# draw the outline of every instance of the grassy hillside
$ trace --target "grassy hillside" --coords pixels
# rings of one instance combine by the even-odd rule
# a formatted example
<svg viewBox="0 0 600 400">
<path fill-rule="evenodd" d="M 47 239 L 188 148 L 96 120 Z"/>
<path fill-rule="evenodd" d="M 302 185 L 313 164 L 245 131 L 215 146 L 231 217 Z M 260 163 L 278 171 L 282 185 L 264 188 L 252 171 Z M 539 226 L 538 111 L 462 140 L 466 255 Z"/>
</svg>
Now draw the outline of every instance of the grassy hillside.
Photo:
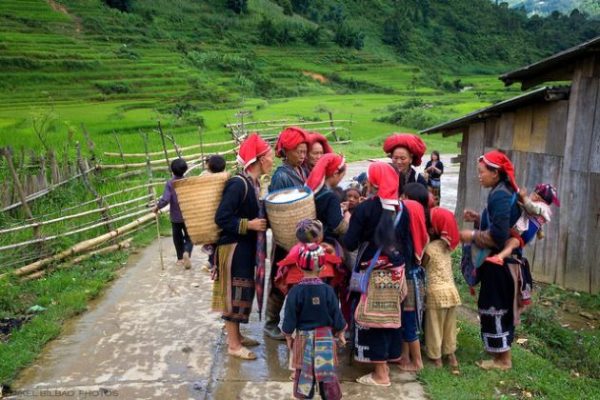
<svg viewBox="0 0 600 400">
<path fill-rule="evenodd" d="M 115 147 L 110 136 L 114 130 L 131 137 L 124 142 L 125 147 L 138 146 L 138 130 L 151 130 L 158 119 L 184 144 L 197 141 L 197 127 L 203 125 L 209 140 L 227 136 L 222 124 L 233 119 L 237 109 L 246 108 L 254 111 L 254 118 L 291 117 L 320 118 L 329 109 L 337 117 L 358 119 L 352 127 L 355 141 L 363 141 L 396 130 L 416 130 L 426 123 L 443 120 L 510 96 L 493 75 L 508 68 L 506 59 L 500 56 L 490 59 L 490 49 L 484 49 L 485 35 L 475 46 L 482 48 L 481 63 L 476 63 L 471 49 L 455 52 L 458 42 L 468 43 L 464 32 L 448 33 L 458 14 L 464 13 L 464 21 L 472 27 L 476 16 L 464 2 L 454 2 L 454 6 L 432 3 L 429 22 L 416 20 L 406 52 L 394 45 L 385 44 L 381 15 L 394 15 L 395 2 L 329 2 L 340 7 L 343 22 L 365 33 L 364 46 L 360 51 L 335 44 L 334 22 L 317 18 L 309 9 L 286 16 L 281 6 L 272 1 L 251 0 L 246 14 L 238 15 L 226 8 L 221 1 L 134 1 L 128 14 L 109 8 L 99 0 L 5 0 L 0 5 L 0 63 L 3 73 L 0 83 L 0 145 L 35 147 L 40 145 L 32 135 L 33 120 L 46 115 L 52 116 L 47 135 L 51 144 L 63 145 L 69 130 L 78 139 L 80 123 L 84 123 L 102 150 Z M 419 105 L 413 113 L 426 112 L 428 119 L 416 121 L 406 118 L 398 124 L 373 121 L 391 114 L 387 107 L 415 99 Z M 288 42 L 266 46 L 261 43 L 259 27 L 264 18 L 274 22 L 276 29 L 289 29 Z M 301 40 L 301 31 L 322 26 L 318 45 L 310 45 Z M 521 60 L 548 53 L 549 49 L 532 46 Z M 455 147 L 433 137 L 431 144 L 445 151 L 454 151 Z M 485 11 L 506 17 L 506 13 L 481 0 L 486 6 Z M 451 84 L 458 80 L 471 89 L 459 94 Z M 499 34 L 487 38 L 490 43 L 494 37 L 506 38 L 506 29 L 498 25 Z M 308 73 L 325 75 L 324 83 L 313 79 Z M 418 12 L 420 2 L 404 8 Z M 438 46 L 434 40 L 436 35 L 443 39 Z M 487 30 L 495 29 L 489 19 Z"/>
</svg>

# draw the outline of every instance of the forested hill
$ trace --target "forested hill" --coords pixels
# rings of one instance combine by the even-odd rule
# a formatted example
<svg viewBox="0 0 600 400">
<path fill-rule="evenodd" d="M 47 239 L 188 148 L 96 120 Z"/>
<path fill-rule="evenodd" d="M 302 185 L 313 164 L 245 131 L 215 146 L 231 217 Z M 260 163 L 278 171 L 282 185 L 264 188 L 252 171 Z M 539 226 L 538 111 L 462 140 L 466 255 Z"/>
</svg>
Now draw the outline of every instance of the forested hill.
<svg viewBox="0 0 600 400">
<path fill-rule="evenodd" d="M 600 34 L 600 21 L 592 21 L 580 14 L 528 18 L 525 11 L 512 9 L 502 2 L 498 5 L 487 0 L 186 0 L 46 0 L 55 10 L 68 12 L 76 24 L 76 29 L 84 33 L 125 42 L 143 39 L 181 41 L 180 47 L 219 42 L 231 48 L 245 47 L 260 44 L 275 46 L 293 46 L 297 44 L 307 44 L 319 47 L 333 42 L 342 47 L 355 48 L 415 61 L 451 68 L 473 64 L 516 65 L 530 62 Z M 0 30 L 36 30 L 51 31 L 59 28 L 55 25 L 41 26 L 36 14 L 28 14 L 27 5 L 41 2 L 39 0 L 5 0 L 0 3 Z M 20 11 L 15 15 L 9 3 L 18 3 Z"/>
<path fill-rule="evenodd" d="M 517 8 L 524 7 L 528 14 L 548 15 L 554 12 L 559 12 L 567 15 L 574 11 L 588 14 L 588 15 L 596 18 L 600 18 L 600 1 L 596 0 L 505 0 L 509 5 L 510 7 Z"/>
</svg>

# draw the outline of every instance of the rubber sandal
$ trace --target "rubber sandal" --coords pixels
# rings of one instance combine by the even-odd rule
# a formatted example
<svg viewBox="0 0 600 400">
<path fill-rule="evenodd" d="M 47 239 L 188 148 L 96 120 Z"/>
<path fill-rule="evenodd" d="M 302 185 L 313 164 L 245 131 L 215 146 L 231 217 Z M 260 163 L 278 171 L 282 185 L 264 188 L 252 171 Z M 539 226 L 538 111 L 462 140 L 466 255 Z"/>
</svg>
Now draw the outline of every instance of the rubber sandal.
<svg viewBox="0 0 600 400">
<path fill-rule="evenodd" d="M 364 385 L 371 386 L 378 386 L 387 387 L 391 386 L 391 381 L 386 384 L 376 382 L 373 378 L 371 373 L 370 373 L 358 378 L 357 378 L 356 382 Z"/>
<path fill-rule="evenodd" d="M 461 375 L 460 374 L 460 370 L 458 365 L 451 365 L 450 368 L 451 374 L 457 376 Z"/>
<path fill-rule="evenodd" d="M 228 355 L 239 358 L 245 360 L 255 360 L 257 357 L 255 353 L 246 348 L 246 347 L 242 346 L 237 350 L 233 351 L 229 349 L 228 350 Z"/>
<path fill-rule="evenodd" d="M 482 360 L 482 361 L 475 362 L 477 366 L 484 370 L 491 370 L 495 369 L 502 370 L 507 370 L 511 369 L 511 367 L 500 364 L 497 363 L 492 360 Z"/>
<path fill-rule="evenodd" d="M 241 341 L 242 346 L 248 347 L 252 347 L 257 346 L 260 344 L 257 340 L 247 337 L 242 336 Z"/>
<path fill-rule="evenodd" d="M 490 256 L 485 259 L 486 262 L 488 262 L 501 266 L 505 263 L 504 262 L 500 257 L 496 256 Z"/>
</svg>

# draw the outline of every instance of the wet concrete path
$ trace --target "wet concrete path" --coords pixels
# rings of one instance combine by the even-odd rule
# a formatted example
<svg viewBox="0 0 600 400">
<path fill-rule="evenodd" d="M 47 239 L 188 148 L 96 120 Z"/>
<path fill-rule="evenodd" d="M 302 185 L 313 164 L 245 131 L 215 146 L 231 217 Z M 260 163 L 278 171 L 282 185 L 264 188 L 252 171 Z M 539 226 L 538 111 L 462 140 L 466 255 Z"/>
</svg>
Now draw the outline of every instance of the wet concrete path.
<svg viewBox="0 0 600 400">
<path fill-rule="evenodd" d="M 68 399 L 110 398 L 129 399 L 292 399 L 292 387 L 287 366 L 287 349 L 283 342 L 274 341 L 263 337 L 261 324 L 254 312 L 249 324 L 242 327 L 244 334 L 259 340 L 262 344 L 253 350 L 258 354 L 258 361 L 243 361 L 226 356 L 226 339 L 219 316 L 210 312 L 210 304 L 212 283 L 209 274 L 200 270 L 204 255 L 197 249 L 193 257 L 193 267 L 190 271 L 174 265 L 174 249 L 170 238 L 162 238 L 166 269 L 161 269 L 158 241 L 130 259 L 129 265 L 101 298 L 92 304 L 89 311 L 69 322 L 61 336 L 49 344 L 34 365 L 24 371 L 13 385 L 13 398 Z M 343 395 L 345 399 L 425 399 L 424 391 L 414 374 L 402 373 L 395 367 L 391 368 L 392 388 L 365 387 L 354 382 L 356 378 L 368 372 L 369 368 L 359 364 L 349 365 L 346 348 L 339 355 Z M 352 163 L 348 175 L 365 168 L 365 163 Z M 447 198 L 451 198 L 451 173 L 448 173 Z"/>
</svg>

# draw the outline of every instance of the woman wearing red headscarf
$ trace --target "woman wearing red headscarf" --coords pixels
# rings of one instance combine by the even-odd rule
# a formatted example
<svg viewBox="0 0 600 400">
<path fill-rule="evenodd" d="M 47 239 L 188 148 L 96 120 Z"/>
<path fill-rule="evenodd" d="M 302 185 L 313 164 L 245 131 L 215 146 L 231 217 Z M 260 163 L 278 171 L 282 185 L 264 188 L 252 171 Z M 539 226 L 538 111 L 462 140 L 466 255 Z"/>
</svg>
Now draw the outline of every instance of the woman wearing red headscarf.
<svg viewBox="0 0 600 400">
<path fill-rule="evenodd" d="M 308 152 L 307 157 L 305 161 L 305 166 L 308 172 L 312 170 L 319 160 L 324 154 L 328 154 L 333 153 L 333 150 L 329 144 L 327 138 L 323 135 L 317 132 L 309 132 L 308 135 Z"/>
<path fill-rule="evenodd" d="M 258 134 L 251 134 L 241 145 L 237 159 L 243 168 L 243 172 L 229 179 L 224 188 L 223 195 L 215 216 L 215 223 L 222 229 L 217 245 L 216 256 L 217 274 L 213 287 L 213 311 L 221 312 L 227 330 L 228 354 L 246 360 L 256 359 L 256 355 L 245 346 L 259 345 L 257 341 L 241 336 L 239 323 L 248 323 L 254 297 L 257 244 L 257 232 L 264 232 L 267 228 L 267 221 L 259 217 L 259 197 L 260 187 L 259 176 L 270 173 L 273 165 L 273 150 Z"/>
<path fill-rule="evenodd" d="M 390 158 L 399 175 L 399 194 L 403 194 L 403 188 L 407 183 L 417 182 L 427 187 L 427 182 L 423 176 L 417 173 L 413 166 L 421 166 L 422 158 L 426 150 L 426 145 L 419 136 L 405 133 L 401 134 L 395 133 L 385 139 L 383 146 L 384 151 Z"/>
<path fill-rule="evenodd" d="M 405 295 L 405 265 L 419 263 L 428 239 L 422 205 L 408 199 L 401 204 L 398 199 L 398 177 L 396 171 L 388 163 L 376 162 L 368 166 L 368 186 L 374 195 L 357 206 L 352 215 L 347 233 L 343 239 L 344 246 L 351 251 L 359 248 L 358 261 L 353 271 L 365 270 L 372 264 L 375 268 L 371 274 L 367 291 L 361 294 L 354 314 L 356 320 L 354 357 L 358 362 L 374 364 L 374 371 L 357 379 L 360 384 L 379 386 L 390 386 L 388 362 L 399 361 L 401 357 L 402 338 L 401 303 Z M 367 317 L 378 316 L 375 321 Z"/>
<path fill-rule="evenodd" d="M 501 266 L 485 261 L 477 270 L 477 277 L 481 284 L 478 302 L 482 338 L 485 350 L 493 356 L 493 360 L 483 360 L 477 364 L 484 369 L 508 369 L 512 368 L 511 347 L 514 336 L 515 325 L 519 323 L 520 310 L 515 297 L 520 266 L 506 262 Z M 515 179 L 513 164 L 504 153 L 494 150 L 480 157 L 478 165 L 480 186 L 491 189 L 488 196 L 487 205 L 482 214 L 468 209 L 464 211 L 464 222 L 475 222 L 475 230 L 464 230 L 460 232 L 462 242 L 472 242 L 480 248 L 490 249 L 492 255 L 498 253 L 510 237 L 510 229 L 518 220 L 520 213 L 516 200 L 518 189 Z M 519 259 L 521 255 L 515 254 L 513 258 Z"/>
<path fill-rule="evenodd" d="M 306 158 L 308 142 L 308 133 L 299 127 L 290 127 L 283 130 L 279 135 L 276 145 L 276 155 L 284 160 L 282 163 L 274 172 L 269 186 L 269 192 L 280 190 L 293 187 L 300 187 L 304 186 L 306 179 L 306 173 L 303 164 Z M 275 279 L 277 268 L 271 268 L 269 280 L 269 290 L 266 309 L 266 317 L 264 333 L 272 339 L 281 340 L 285 340 L 285 337 L 279 328 L 280 314 L 285 297 L 275 284 Z M 271 265 L 275 265 L 286 257 L 287 251 L 273 242 L 273 251 L 271 259 Z"/>
<path fill-rule="evenodd" d="M 347 229 L 347 222 L 351 216 L 347 213 L 345 220 L 341 212 L 341 206 L 339 197 L 330 189 L 337 187 L 345 175 L 346 167 L 344 157 L 338 154 L 330 153 L 322 156 L 312 170 L 306 182 L 306 186 L 310 188 L 314 193 L 316 209 L 317 219 L 323 223 L 324 229 L 324 240 L 331 244 L 335 244 L 335 240 L 343 235 Z"/>
</svg>

